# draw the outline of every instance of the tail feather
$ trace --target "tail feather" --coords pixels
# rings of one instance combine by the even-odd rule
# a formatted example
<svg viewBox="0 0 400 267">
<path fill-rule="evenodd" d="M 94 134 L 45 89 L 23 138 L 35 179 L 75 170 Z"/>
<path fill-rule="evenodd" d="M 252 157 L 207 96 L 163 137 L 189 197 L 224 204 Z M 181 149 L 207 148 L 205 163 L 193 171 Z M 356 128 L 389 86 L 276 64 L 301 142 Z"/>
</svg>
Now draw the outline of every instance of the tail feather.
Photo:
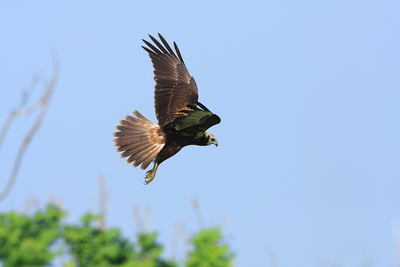
<svg viewBox="0 0 400 267">
<path fill-rule="evenodd" d="M 114 133 L 115 138 L 114 141 L 114 145 L 118 147 L 116 152 L 123 152 L 121 155 L 122 158 L 128 157 L 127 163 L 133 163 L 134 168 L 141 165 L 141 169 L 145 170 L 165 145 L 165 140 L 164 135 L 159 126 L 151 122 L 136 110 L 132 113 L 137 117 L 130 116 L 126 116 L 125 119 L 120 121 L 120 125 L 115 128 L 120 131 Z"/>
<path fill-rule="evenodd" d="M 121 146 L 117 148 L 117 152 L 121 152 L 130 150 L 140 148 L 137 143 L 133 143 L 135 144 L 129 144 Z"/>
<path fill-rule="evenodd" d="M 126 157 L 129 156 L 128 160 L 126 160 L 130 163 L 137 160 L 141 155 L 146 154 L 151 151 L 148 150 L 152 147 L 152 144 L 146 143 L 144 145 L 128 150 L 121 154 L 122 157 Z"/>
<path fill-rule="evenodd" d="M 131 140 L 135 143 L 129 143 L 125 145 L 123 145 L 118 148 L 117 149 L 118 152 L 127 151 L 132 151 L 132 154 L 137 153 L 136 149 L 137 150 L 142 150 L 146 148 L 145 146 L 146 146 L 150 145 L 148 141 L 149 140 L 137 140 L 133 139 Z M 122 158 L 125 158 L 127 156 L 122 156 Z"/>
<path fill-rule="evenodd" d="M 146 154 L 144 151 L 138 153 L 134 156 L 135 158 L 135 164 L 134 162 L 133 166 L 138 166 L 144 162 L 148 157 L 150 155 L 151 155 L 155 148 L 156 150 L 157 148 L 158 147 L 151 146 L 146 150 Z"/>
<path fill-rule="evenodd" d="M 153 150 L 148 158 L 143 161 L 142 166 L 145 170 L 147 168 L 152 161 L 151 159 L 153 158 L 154 159 L 157 155 L 160 152 L 157 150 Z"/>
</svg>

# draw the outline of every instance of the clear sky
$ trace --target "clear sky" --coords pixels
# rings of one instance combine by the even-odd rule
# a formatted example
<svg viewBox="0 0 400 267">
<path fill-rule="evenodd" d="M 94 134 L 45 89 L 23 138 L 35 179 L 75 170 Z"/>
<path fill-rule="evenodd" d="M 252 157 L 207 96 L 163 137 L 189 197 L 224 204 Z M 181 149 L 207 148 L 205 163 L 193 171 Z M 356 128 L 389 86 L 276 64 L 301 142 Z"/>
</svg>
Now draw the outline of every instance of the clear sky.
<svg viewBox="0 0 400 267">
<path fill-rule="evenodd" d="M 193 196 L 199 200 L 206 226 L 221 225 L 228 242 L 237 253 L 236 266 L 269 266 L 268 253 L 274 252 L 278 266 L 393 266 L 397 264 L 394 244 L 396 233 L 400 233 L 400 5 L 399 1 L 145 1 L 67 1 L 0 1 L 0 123 L 19 101 L 21 88 L 28 86 L 35 72 L 49 78 L 53 69 L 52 52 L 57 51 L 59 62 L 59 78 L 50 107 L 42 125 L 25 155 L 18 178 L 9 196 L 0 205 L 0 211 L 23 210 L 28 199 L 37 198 L 42 208 L 50 195 L 62 201 L 64 207 L 70 211 L 69 220 L 75 221 L 86 211 L 98 211 L 98 176 L 103 173 L 109 195 L 107 225 L 123 228 L 125 236 L 133 236 L 136 230 L 131 207 L 136 203 L 142 212 L 150 205 L 153 212 L 150 229 L 160 231 L 160 241 L 166 245 L 168 256 L 175 226 L 184 223 L 190 234 L 199 229 L 191 203 Z M 154 181 L 148 186 L 143 185 L 145 172 L 125 163 L 114 150 L 112 134 L 119 120 L 136 109 L 156 123 L 153 105 L 154 81 L 150 59 L 142 47 L 142 39 L 159 32 L 170 42 L 177 41 L 189 72 L 196 78 L 201 102 L 221 117 L 222 123 L 208 130 L 218 138 L 219 147 L 187 147 L 161 165 Z M 14 122 L 0 153 L 0 187 L 4 186 L 19 144 L 33 118 L 24 118 Z M 184 256 L 183 242 L 180 238 L 178 259 Z"/>
</svg>

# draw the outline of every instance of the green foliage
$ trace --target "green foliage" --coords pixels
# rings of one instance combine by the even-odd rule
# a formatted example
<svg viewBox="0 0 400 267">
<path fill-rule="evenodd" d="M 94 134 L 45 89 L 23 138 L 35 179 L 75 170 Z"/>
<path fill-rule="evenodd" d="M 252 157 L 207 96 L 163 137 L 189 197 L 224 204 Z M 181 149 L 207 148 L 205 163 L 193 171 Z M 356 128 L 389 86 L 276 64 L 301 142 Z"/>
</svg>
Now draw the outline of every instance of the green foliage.
<svg viewBox="0 0 400 267">
<path fill-rule="evenodd" d="M 101 230 L 92 225 L 96 222 L 100 220 L 100 216 L 96 216 L 89 214 L 85 214 L 81 220 L 81 224 L 73 225 L 66 225 L 63 229 L 63 236 L 69 252 L 73 256 L 76 266 L 103 266 L 120 265 L 134 259 L 133 246 L 130 241 L 122 237 L 120 231 L 117 229 L 112 228 L 108 230 Z"/>
<path fill-rule="evenodd" d="M 34 216 L 30 217 L 27 215 L 19 214 L 12 212 L 4 214 L 0 214 L 0 258 L 4 267 L 11 266 L 43 266 L 48 264 L 58 252 L 52 252 L 51 247 L 60 236 L 59 222 L 65 213 L 53 206 L 48 206 L 45 212 L 38 211 Z"/>
<path fill-rule="evenodd" d="M 232 265 L 232 260 L 234 257 L 234 253 L 230 252 L 228 244 L 223 244 L 222 240 L 222 236 L 221 232 L 219 228 L 212 228 L 210 229 L 206 229 L 195 235 L 192 241 L 194 247 L 193 251 L 189 253 L 188 259 L 186 261 L 186 267 L 228 267 Z"/>
<path fill-rule="evenodd" d="M 163 247 L 156 241 L 157 235 L 156 231 L 152 233 L 138 233 L 138 244 L 139 250 L 135 266 L 142 267 L 173 267 L 178 265 L 176 263 L 164 260 L 160 257 L 163 249 Z"/>
<path fill-rule="evenodd" d="M 67 256 L 70 260 L 64 263 L 64 267 L 118 266 L 127 267 L 177 267 L 179 263 L 166 260 L 162 257 L 163 246 L 157 242 L 157 232 L 143 233 L 138 234 L 136 244 L 123 237 L 119 229 L 113 228 L 102 230 L 95 226 L 102 217 L 89 214 L 84 215 L 78 224 L 62 224 L 61 221 L 67 213 L 49 204 L 45 211 L 39 211 L 31 216 L 11 212 L 0 214 L 0 264 L 5 267 L 12 266 L 48 266 L 58 256 Z M 231 266 L 234 255 L 229 250 L 228 245 L 222 243 L 222 235 L 218 228 L 204 230 L 194 236 L 192 243 L 194 249 L 185 261 L 187 267 L 203 266 L 212 267 L 220 267 Z"/>
</svg>

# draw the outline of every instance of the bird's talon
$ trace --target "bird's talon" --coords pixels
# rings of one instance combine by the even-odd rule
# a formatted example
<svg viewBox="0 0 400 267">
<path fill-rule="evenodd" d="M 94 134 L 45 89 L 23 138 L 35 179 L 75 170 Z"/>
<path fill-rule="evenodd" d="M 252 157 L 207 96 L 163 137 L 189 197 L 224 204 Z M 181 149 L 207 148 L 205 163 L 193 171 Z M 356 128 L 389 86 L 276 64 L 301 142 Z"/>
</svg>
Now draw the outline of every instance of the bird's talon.
<svg viewBox="0 0 400 267">
<path fill-rule="evenodd" d="M 156 172 L 158 168 L 158 164 L 155 163 L 152 169 L 146 172 L 145 180 L 144 184 L 147 185 L 153 181 L 155 177 Z"/>
<path fill-rule="evenodd" d="M 186 68 L 178 47 L 174 41 L 175 54 L 164 38 L 159 34 L 160 43 L 153 36 L 149 35 L 153 43 L 143 40 L 147 47 L 141 46 L 157 64 L 153 65 L 156 84 L 154 91 L 156 101 L 154 105 L 158 121 L 158 125 L 151 122 L 136 110 L 132 113 L 137 117 L 126 116 L 117 127 L 118 132 L 114 132 L 114 145 L 118 147 L 117 151 L 122 153 L 121 158 L 129 157 L 126 163 L 133 163 L 134 168 L 141 165 L 141 169 L 146 169 L 153 160 L 154 166 L 146 172 L 144 184 L 147 185 L 154 180 L 159 164 L 176 154 L 183 147 L 189 145 L 197 145 L 201 146 L 212 145 L 218 146 L 218 142 L 212 134 L 204 131 L 221 122 L 220 117 L 214 114 L 198 101 L 198 90 L 196 84 Z"/>
</svg>

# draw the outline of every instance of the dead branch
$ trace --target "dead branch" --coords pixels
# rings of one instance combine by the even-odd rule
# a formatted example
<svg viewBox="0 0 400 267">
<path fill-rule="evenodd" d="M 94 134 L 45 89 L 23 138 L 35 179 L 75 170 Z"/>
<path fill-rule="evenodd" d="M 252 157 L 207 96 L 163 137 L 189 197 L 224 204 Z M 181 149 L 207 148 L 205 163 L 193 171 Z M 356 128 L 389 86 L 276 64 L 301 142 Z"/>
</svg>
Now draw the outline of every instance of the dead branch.
<svg viewBox="0 0 400 267">
<path fill-rule="evenodd" d="M 100 207 L 100 212 L 101 216 L 100 223 L 100 229 L 103 230 L 105 229 L 106 223 L 106 216 L 107 204 L 108 196 L 107 189 L 106 189 L 104 176 L 105 175 L 101 174 L 99 176 L 99 187 Z"/>
<path fill-rule="evenodd" d="M 137 231 L 138 232 L 140 233 L 144 231 L 141 218 L 140 217 L 140 212 L 138 207 L 135 203 L 132 207 L 132 209 L 134 220 L 136 225 Z"/>
<path fill-rule="evenodd" d="M 276 257 L 274 252 L 273 250 L 269 250 L 268 253 L 268 257 L 270 264 L 271 267 L 276 267 L 277 265 Z"/>
<path fill-rule="evenodd" d="M 137 232 L 142 233 L 148 231 L 150 224 L 151 220 L 152 210 L 151 206 L 146 206 L 143 222 L 141 219 L 140 212 L 138 207 L 135 203 L 132 207 L 133 215 L 136 224 L 137 230 Z"/>
<path fill-rule="evenodd" d="M 34 123 L 24 138 L 19 147 L 13 166 L 12 171 L 5 186 L 0 194 L 0 202 L 6 198 L 15 182 L 18 174 L 23 157 L 28 146 L 32 140 L 35 134 L 41 125 L 48 108 L 54 88 L 58 78 L 58 60 L 56 56 L 53 56 L 54 65 L 52 77 L 44 85 L 44 89 L 38 101 L 34 103 L 30 106 L 25 108 L 27 102 L 33 89 L 37 85 L 38 81 L 43 80 L 39 75 L 35 75 L 32 80 L 30 88 L 32 90 L 26 90 L 22 95 L 19 105 L 9 113 L 0 133 L 0 149 L 3 142 L 12 122 L 15 118 L 27 116 L 37 110 L 39 110 L 38 114 Z"/>
<path fill-rule="evenodd" d="M 191 203 L 193 207 L 194 211 L 196 215 L 200 231 L 201 230 L 204 228 L 204 221 L 202 213 L 198 202 L 197 198 L 193 197 L 191 200 Z"/>
</svg>

